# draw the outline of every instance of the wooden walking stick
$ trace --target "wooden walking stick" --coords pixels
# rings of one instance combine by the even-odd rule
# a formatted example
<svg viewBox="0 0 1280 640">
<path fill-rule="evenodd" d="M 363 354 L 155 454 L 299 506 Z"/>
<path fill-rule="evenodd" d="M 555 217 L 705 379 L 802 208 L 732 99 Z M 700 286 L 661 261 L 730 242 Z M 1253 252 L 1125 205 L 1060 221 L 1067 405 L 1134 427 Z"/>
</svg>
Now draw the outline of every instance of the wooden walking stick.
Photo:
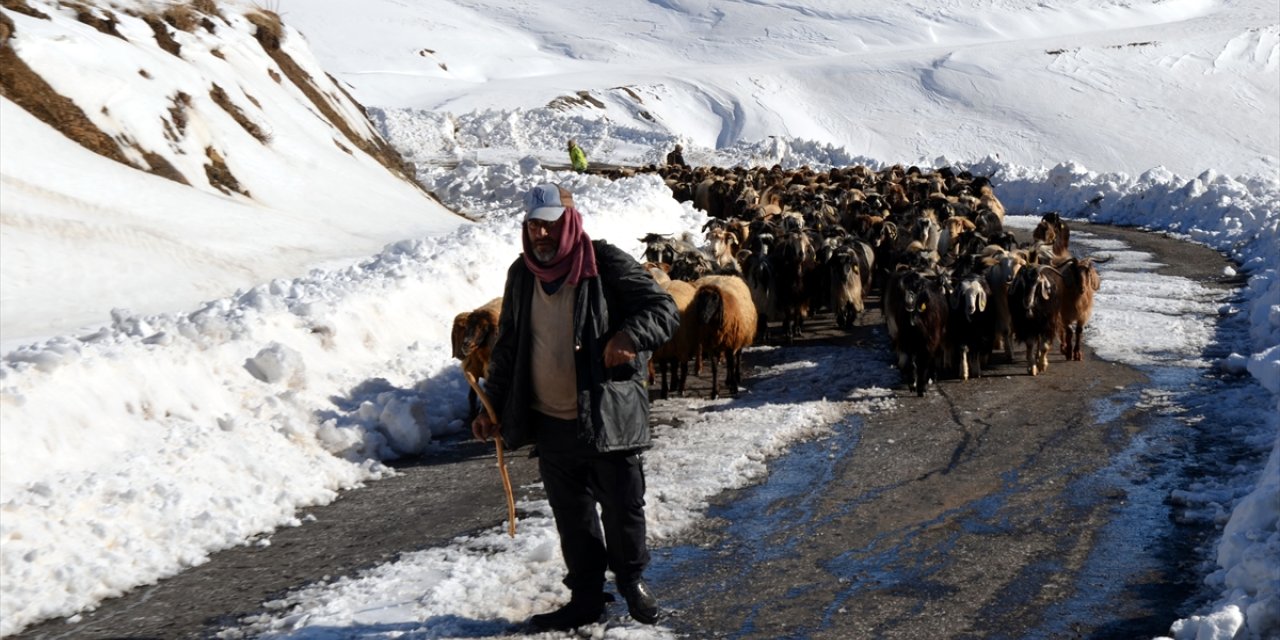
<svg viewBox="0 0 1280 640">
<path fill-rule="evenodd" d="M 495 438 L 498 465 L 505 492 L 508 510 L 509 522 L 509 535 L 514 538 L 516 531 L 516 518 L 515 505 L 510 477 L 505 463 L 503 439 L 499 433 Z M 488 397 L 480 387 L 474 375 L 464 370 L 464 375 L 482 403 L 491 420 L 496 426 L 499 422 L 497 414 Z"/>
</svg>

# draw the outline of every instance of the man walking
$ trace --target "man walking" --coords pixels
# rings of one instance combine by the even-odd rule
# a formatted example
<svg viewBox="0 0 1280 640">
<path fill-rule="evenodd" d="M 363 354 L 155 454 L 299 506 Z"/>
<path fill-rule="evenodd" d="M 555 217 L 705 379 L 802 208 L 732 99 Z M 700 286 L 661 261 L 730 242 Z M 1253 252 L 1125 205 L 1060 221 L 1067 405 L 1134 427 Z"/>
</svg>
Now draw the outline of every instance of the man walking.
<svg viewBox="0 0 1280 640">
<path fill-rule="evenodd" d="M 585 153 L 576 143 L 576 141 L 572 139 L 568 141 L 568 151 L 572 169 L 578 173 L 586 173 L 588 164 Z"/>
<path fill-rule="evenodd" d="M 644 510 L 645 484 L 641 452 L 650 445 L 648 392 L 645 383 L 650 352 L 669 338 L 680 321 L 673 301 L 629 254 L 603 241 L 590 241 L 569 192 L 555 184 L 541 184 L 526 194 L 522 255 L 509 267 L 496 339 L 485 386 L 501 422 L 496 426 L 483 411 L 472 423 L 473 434 L 482 441 L 500 435 L 511 449 L 534 443 L 545 488 L 554 516 L 567 569 L 564 581 L 572 593 L 569 603 L 554 611 L 533 616 L 530 622 L 538 628 L 564 630 L 599 621 L 606 611 L 605 570 L 609 568 L 634 620 L 651 625 L 659 617 L 658 602 L 642 578 L 649 561 Z"/>
</svg>

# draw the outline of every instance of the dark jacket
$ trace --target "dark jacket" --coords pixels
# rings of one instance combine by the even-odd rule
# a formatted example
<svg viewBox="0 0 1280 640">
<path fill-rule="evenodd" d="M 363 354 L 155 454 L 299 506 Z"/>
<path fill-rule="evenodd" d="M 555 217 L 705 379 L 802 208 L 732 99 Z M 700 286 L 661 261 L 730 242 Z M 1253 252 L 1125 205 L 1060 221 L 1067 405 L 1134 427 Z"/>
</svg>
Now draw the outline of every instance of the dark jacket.
<svg viewBox="0 0 1280 640">
<path fill-rule="evenodd" d="M 580 281 L 574 306 L 574 327 L 577 377 L 579 437 L 601 452 L 642 448 L 650 445 L 648 390 L 646 386 L 649 353 L 669 339 L 680 320 L 673 300 L 631 256 L 604 241 L 593 241 L 599 276 Z M 497 340 L 490 361 L 485 389 L 498 413 L 503 439 L 512 450 L 534 442 L 529 419 L 532 404 L 530 307 L 535 286 L 540 286 L 522 258 L 517 258 L 508 271 Z M 605 368 L 602 351 L 611 337 L 620 330 L 628 332 L 636 347 L 637 359 L 616 367 Z"/>
</svg>

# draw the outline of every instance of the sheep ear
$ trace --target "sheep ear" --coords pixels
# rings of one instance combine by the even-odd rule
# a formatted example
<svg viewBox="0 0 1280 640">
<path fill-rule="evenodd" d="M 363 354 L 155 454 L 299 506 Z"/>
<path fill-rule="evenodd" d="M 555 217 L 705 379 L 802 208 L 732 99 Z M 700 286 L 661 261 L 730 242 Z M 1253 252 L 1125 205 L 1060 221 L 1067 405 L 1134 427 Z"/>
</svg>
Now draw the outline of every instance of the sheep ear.
<svg viewBox="0 0 1280 640">
<path fill-rule="evenodd" d="M 1042 274 L 1038 276 L 1038 282 L 1040 285 L 1041 295 L 1042 299 L 1048 300 L 1050 298 L 1052 291 L 1052 286 L 1047 277 Z"/>
</svg>

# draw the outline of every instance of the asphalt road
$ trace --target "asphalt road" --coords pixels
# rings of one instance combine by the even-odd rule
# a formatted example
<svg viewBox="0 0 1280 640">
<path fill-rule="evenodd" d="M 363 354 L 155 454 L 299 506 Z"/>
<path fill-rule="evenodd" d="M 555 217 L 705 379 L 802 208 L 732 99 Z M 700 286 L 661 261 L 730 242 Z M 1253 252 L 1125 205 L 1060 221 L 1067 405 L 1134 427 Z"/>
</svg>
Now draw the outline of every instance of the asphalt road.
<svg viewBox="0 0 1280 640">
<path fill-rule="evenodd" d="M 758 486 L 726 493 L 716 500 L 707 522 L 676 545 L 656 550 L 651 582 L 672 612 L 664 623 L 688 638 L 1132 638 L 1166 634 L 1169 621 L 1186 615 L 1198 581 L 1196 549 L 1209 531 L 1172 519 L 1162 491 L 1183 472 L 1156 455 L 1120 460 L 1137 439 L 1160 429 L 1160 417 L 1137 407 L 1136 396 L 1148 381 L 1133 368 L 1099 361 L 1087 350 L 1084 362 L 1067 363 L 1054 353 L 1047 374 L 1032 379 L 1021 365 L 997 365 L 976 381 L 942 381 L 920 399 L 902 387 L 898 409 L 841 426 L 831 439 L 806 444 L 772 463 L 770 476 Z M 331 505 L 305 510 L 303 526 L 272 532 L 269 546 L 249 545 L 219 552 L 203 565 L 102 604 L 75 624 L 53 619 L 10 639 L 205 638 L 288 590 L 362 569 L 502 523 L 506 506 L 496 483 L 493 450 L 472 442 L 443 443 L 422 460 L 398 465 L 399 475 L 346 493 Z M 1089 226 L 1097 235 L 1120 237 L 1171 265 L 1161 271 L 1222 287 L 1225 258 L 1209 249 L 1139 231 Z M 886 341 L 873 313 L 852 334 L 835 330 L 818 318 L 807 342 Z M 515 487 L 536 482 L 533 462 L 519 454 L 508 459 Z"/>
<path fill-rule="evenodd" d="M 801 446 L 771 466 L 771 477 L 757 486 L 722 495 L 711 509 L 708 523 L 685 544 L 659 553 L 663 593 L 675 610 L 667 625 L 691 638 L 1148 638 L 1169 633 L 1169 623 L 1190 613 L 1201 576 L 1197 548 L 1209 533 L 1202 525 L 1181 523 L 1166 499 L 1171 489 L 1187 487 L 1185 460 L 1164 454 L 1167 447 L 1195 448 L 1195 442 L 1172 441 L 1168 417 L 1141 408 L 1138 397 L 1150 381 L 1133 368 L 1097 360 L 1089 349 L 1083 362 L 1066 362 L 1054 352 L 1048 372 L 1031 378 L 1021 362 L 987 368 L 981 380 L 944 380 L 919 399 L 902 387 L 898 409 L 843 427 L 837 437 Z M 1222 287 L 1225 260 L 1213 251 L 1153 234 L 1073 223 L 1073 228 L 1123 240 L 1171 265 L 1159 271 Z M 871 317 L 851 335 L 818 330 L 810 341 L 886 340 L 878 318 Z"/>
</svg>

